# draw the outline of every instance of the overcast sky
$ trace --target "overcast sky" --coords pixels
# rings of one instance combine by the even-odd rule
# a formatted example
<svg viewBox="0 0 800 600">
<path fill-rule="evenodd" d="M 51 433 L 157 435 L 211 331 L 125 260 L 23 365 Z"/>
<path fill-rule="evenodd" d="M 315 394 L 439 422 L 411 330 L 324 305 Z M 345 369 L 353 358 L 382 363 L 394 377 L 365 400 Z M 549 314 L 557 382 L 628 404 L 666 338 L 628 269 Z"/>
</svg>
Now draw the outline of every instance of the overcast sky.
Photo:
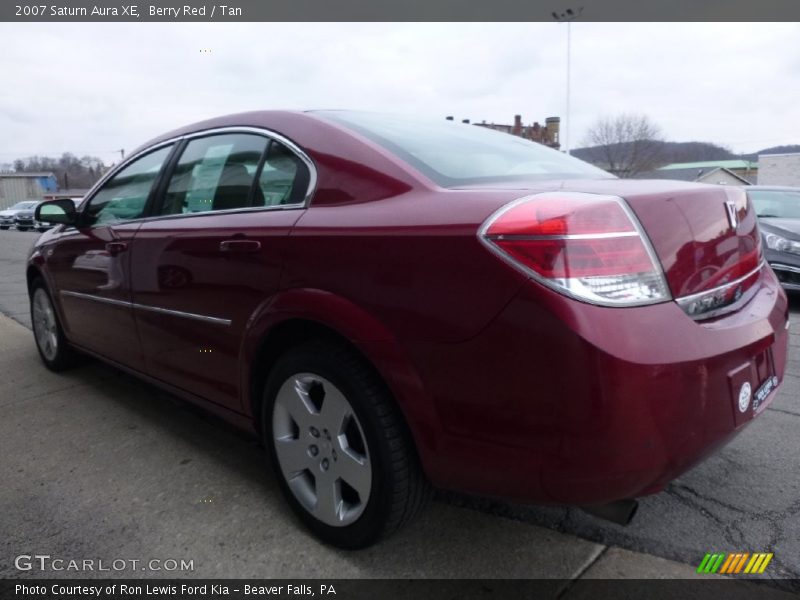
<svg viewBox="0 0 800 600">
<path fill-rule="evenodd" d="M 98 156 L 109 164 L 116 159 L 115 148 L 130 150 L 159 133 L 207 117 L 253 109 L 353 108 L 509 123 L 520 113 L 526 123 L 559 115 L 566 127 L 566 25 L 551 23 L 495 24 L 338 24 L 195 24 L 181 23 L 69 24 L 1 23 L 0 46 L 4 59 L 0 76 L 0 164 L 31 154 L 58 155 L 64 151 Z M 599 117 L 634 110 L 648 115 L 672 141 L 711 141 L 743 153 L 781 144 L 800 143 L 800 24 L 620 23 L 616 24 L 577 22 L 572 25 L 572 76 L 570 146 L 581 146 L 589 126 Z"/>
</svg>

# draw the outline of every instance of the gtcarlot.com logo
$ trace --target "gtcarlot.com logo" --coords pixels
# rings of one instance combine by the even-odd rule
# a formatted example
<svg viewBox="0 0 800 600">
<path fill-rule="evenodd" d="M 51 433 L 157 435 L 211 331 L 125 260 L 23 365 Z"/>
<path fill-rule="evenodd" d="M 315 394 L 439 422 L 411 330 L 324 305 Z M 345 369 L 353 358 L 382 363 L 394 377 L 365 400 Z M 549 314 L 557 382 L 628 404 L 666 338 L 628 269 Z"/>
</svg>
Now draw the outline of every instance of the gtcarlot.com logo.
<svg viewBox="0 0 800 600">
<path fill-rule="evenodd" d="M 762 574 L 773 557 L 773 553 L 753 553 L 741 552 L 739 553 L 706 553 L 697 570 L 697 573 L 740 574 Z"/>
<path fill-rule="evenodd" d="M 50 555 L 38 554 L 31 555 L 25 554 L 16 557 L 14 563 L 16 569 L 22 571 L 52 571 L 56 572 L 67 571 L 100 571 L 104 572 L 117 571 L 194 571 L 194 565 L 193 560 L 177 559 L 148 559 L 124 558 L 111 559 L 85 558 L 80 559 L 56 557 Z"/>
</svg>

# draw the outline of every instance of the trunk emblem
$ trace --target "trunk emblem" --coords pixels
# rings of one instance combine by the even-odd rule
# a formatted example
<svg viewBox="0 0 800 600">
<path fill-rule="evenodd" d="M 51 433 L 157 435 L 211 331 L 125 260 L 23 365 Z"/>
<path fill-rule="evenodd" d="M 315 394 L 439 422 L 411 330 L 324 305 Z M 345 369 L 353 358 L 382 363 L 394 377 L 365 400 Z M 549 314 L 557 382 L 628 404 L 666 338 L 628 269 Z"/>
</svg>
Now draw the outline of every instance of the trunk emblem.
<svg viewBox="0 0 800 600">
<path fill-rule="evenodd" d="M 727 211 L 728 219 L 730 223 L 731 227 L 734 231 L 736 230 L 739 222 L 737 209 L 734 200 L 726 200 L 725 204 Z"/>
</svg>

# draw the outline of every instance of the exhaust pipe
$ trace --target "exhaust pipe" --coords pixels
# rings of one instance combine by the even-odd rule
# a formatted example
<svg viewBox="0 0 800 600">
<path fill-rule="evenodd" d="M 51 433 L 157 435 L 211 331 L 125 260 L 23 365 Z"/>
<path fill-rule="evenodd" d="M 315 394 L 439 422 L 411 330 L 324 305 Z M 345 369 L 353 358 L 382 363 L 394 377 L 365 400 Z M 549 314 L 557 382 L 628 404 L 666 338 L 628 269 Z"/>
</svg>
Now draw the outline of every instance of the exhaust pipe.
<svg viewBox="0 0 800 600">
<path fill-rule="evenodd" d="M 628 525 L 633 518 L 638 508 L 638 501 L 634 499 L 625 499 L 599 505 L 579 507 L 585 512 L 595 517 L 610 521 L 622 525 Z"/>
</svg>

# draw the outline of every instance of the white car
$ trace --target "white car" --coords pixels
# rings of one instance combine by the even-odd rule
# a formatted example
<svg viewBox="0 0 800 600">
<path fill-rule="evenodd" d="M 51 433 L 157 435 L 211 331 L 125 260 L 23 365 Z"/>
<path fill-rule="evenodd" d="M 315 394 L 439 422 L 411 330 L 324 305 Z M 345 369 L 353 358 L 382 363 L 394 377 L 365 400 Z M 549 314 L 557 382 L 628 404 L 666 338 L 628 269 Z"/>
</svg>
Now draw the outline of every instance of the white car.
<svg viewBox="0 0 800 600">
<path fill-rule="evenodd" d="M 31 210 L 40 202 L 36 200 L 30 200 L 28 201 L 22 201 L 4 210 L 0 211 L 0 229 L 5 230 L 16 225 L 15 220 L 17 213 L 25 211 Z"/>
</svg>

